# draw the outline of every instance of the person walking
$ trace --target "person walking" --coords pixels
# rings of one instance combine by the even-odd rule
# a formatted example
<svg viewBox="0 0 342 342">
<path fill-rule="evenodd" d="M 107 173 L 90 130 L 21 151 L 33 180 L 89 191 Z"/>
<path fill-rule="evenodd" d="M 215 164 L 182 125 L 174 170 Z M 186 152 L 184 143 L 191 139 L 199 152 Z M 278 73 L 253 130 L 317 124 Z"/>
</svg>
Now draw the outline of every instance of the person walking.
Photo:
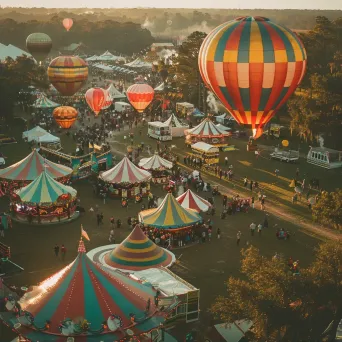
<svg viewBox="0 0 342 342">
<path fill-rule="evenodd" d="M 262 229 L 262 225 L 263 224 L 259 223 L 257 228 L 259 236 L 261 236 Z"/>
<path fill-rule="evenodd" d="M 277 178 L 279 175 L 279 171 L 280 173 L 279 169 L 275 169 L 274 173 Z"/>
<path fill-rule="evenodd" d="M 210 227 L 208 230 L 208 241 L 211 242 L 212 233 L 212 229 Z"/>
<path fill-rule="evenodd" d="M 96 218 L 97 216 L 97 226 L 99 227 L 101 223 L 101 215 L 99 214 L 97 214 Z"/>
<path fill-rule="evenodd" d="M 110 218 L 110 222 L 111 228 L 114 228 L 115 222 L 115 220 L 113 216 Z"/>
<path fill-rule="evenodd" d="M 268 228 L 269 225 L 267 216 L 265 216 L 263 226 L 264 228 Z"/>
<path fill-rule="evenodd" d="M 256 225 L 253 221 L 250 225 L 250 228 L 251 236 L 254 236 L 254 234 L 256 227 Z"/>
<path fill-rule="evenodd" d="M 254 209 L 255 201 L 255 199 L 253 195 L 251 198 L 251 204 L 253 209 Z"/>
<path fill-rule="evenodd" d="M 239 246 L 241 238 L 241 234 L 242 235 L 241 231 L 238 231 L 237 234 L 236 238 L 237 236 L 237 246 Z"/>
<path fill-rule="evenodd" d="M 225 164 L 227 167 L 228 163 L 228 156 L 225 156 L 224 161 L 225 159 Z"/>
<path fill-rule="evenodd" d="M 244 187 L 246 188 L 248 184 L 248 180 L 245 176 L 244 181 Z"/>
<path fill-rule="evenodd" d="M 57 259 L 59 255 L 59 252 L 60 248 L 58 244 L 56 244 L 54 248 L 54 252 Z"/>
<path fill-rule="evenodd" d="M 266 197 L 262 196 L 261 201 L 261 210 L 265 210 L 265 198 Z"/>
<path fill-rule="evenodd" d="M 249 188 L 250 186 L 250 191 L 253 191 L 253 181 L 251 180 L 250 184 Z"/>
<path fill-rule="evenodd" d="M 1 222 L 0 225 L 0 235 L 1 237 L 5 237 L 5 233 L 4 226 Z"/>
<path fill-rule="evenodd" d="M 65 246 L 62 244 L 60 249 L 62 260 L 63 262 L 65 260 L 66 250 Z"/>
<path fill-rule="evenodd" d="M 217 230 L 217 239 L 220 239 L 221 233 L 221 231 L 219 227 Z"/>
<path fill-rule="evenodd" d="M 115 243 L 114 233 L 114 229 L 111 229 L 109 235 L 109 242 L 111 243 Z"/>
</svg>

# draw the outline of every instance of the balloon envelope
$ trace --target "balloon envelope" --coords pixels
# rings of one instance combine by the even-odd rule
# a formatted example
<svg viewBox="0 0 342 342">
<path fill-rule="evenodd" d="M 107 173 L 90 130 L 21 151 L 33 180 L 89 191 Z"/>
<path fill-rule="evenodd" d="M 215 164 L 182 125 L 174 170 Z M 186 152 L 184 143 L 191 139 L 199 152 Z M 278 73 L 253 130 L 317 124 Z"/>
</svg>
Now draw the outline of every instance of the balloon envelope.
<svg viewBox="0 0 342 342">
<path fill-rule="evenodd" d="M 296 34 L 290 30 L 261 17 L 241 17 L 217 27 L 205 38 L 199 52 L 199 68 L 203 81 L 229 111 L 238 123 L 251 126 L 255 138 L 262 135 L 263 127 L 275 114 L 295 90 L 305 74 L 307 59 L 305 48 Z"/>
<path fill-rule="evenodd" d="M 50 37 L 46 34 L 44 33 L 32 33 L 27 37 L 26 41 L 26 45 L 27 49 L 37 62 L 42 62 L 47 56 L 51 50 L 52 46 L 52 41 Z"/>
<path fill-rule="evenodd" d="M 63 25 L 66 30 L 69 31 L 73 25 L 73 20 L 70 18 L 65 18 L 63 21 Z"/>
<path fill-rule="evenodd" d="M 86 62 L 82 59 L 78 57 L 74 56 L 60 56 L 51 61 L 47 71 L 48 75 L 50 81 L 53 85 L 62 95 L 67 96 L 71 96 L 75 94 L 84 84 L 87 80 L 88 76 L 88 66 Z"/>
<path fill-rule="evenodd" d="M 132 85 L 127 89 L 126 94 L 127 97 L 131 104 L 137 111 L 142 113 L 152 101 L 154 96 L 154 90 L 152 87 L 147 84 L 143 83 L 137 83 Z"/>
<path fill-rule="evenodd" d="M 92 88 L 88 89 L 85 95 L 86 101 L 95 114 L 98 115 L 102 108 L 105 102 L 106 92 L 101 88 Z"/>
<path fill-rule="evenodd" d="M 71 127 L 77 119 L 78 113 L 76 109 L 72 107 L 68 106 L 62 106 L 54 109 L 53 114 L 53 116 L 55 120 L 61 127 L 66 129 Z"/>
</svg>

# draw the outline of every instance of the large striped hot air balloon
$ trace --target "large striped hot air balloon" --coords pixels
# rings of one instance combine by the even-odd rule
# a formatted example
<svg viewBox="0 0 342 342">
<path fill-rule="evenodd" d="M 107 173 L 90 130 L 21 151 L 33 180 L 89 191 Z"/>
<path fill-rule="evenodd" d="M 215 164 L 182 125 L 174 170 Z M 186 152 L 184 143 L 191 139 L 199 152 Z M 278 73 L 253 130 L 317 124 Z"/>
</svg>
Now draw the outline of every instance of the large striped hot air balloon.
<svg viewBox="0 0 342 342">
<path fill-rule="evenodd" d="M 68 106 L 61 106 L 56 108 L 53 112 L 53 116 L 56 122 L 63 128 L 67 129 L 71 127 L 77 119 L 78 113 L 76 109 L 72 107 Z"/>
<path fill-rule="evenodd" d="M 66 30 L 69 31 L 73 25 L 73 20 L 70 18 L 65 18 L 63 21 L 63 25 Z"/>
<path fill-rule="evenodd" d="M 47 71 L 48 75 L 50 81 L 53 85 L 62 95 L 67 96 L 71 96 L 75 94 L 84 84 L 87 80 L 88 76 L 88 66 L 86 62 L 82 59 L 78 57 L 74 56 L 59 56 L 51 61 Z"/>
<path fill-rule="evenodd" d="M 106 96 L 106 92 L 104 89 L 100 88 L 91 88 L 89 89 L 88 89 L 85 95 L 86 101 L 95 114 L 96 115 L 98 115 L 102 108 L 105 102 Z"/>
<path fill-rule="evenodd" d="M 199 67 L 202 78 L 208 87 L 216 95 L 238 123 L 251 126 L 253 131 L 253 135 L 255 139 L 262 135 L 264 126 L 287 100 L 295 90 L 303 78 L 306 69 L 307 55 L 304 46 L 296 34 L 287 28 L 274 23 L 263 17 L 241 17 L 221 25 L 214 29 L 203 42 L 199 54 Z"/>
<path fill-rule="evenodd" d="M 154 89 L 150 86 L 148 84 L 144 83 L 141 77 L 137 79 L 137 83 L 132 85 L 127 89 L 126 94 L 127 97 L 131 104 L 138 112 L 142 113 L 148 106 L 152 101 L 154 96 Z"/>
<path fill-rule="evenodd" d="M 32 33 L 27 37 L 26 42 L 26 46 L 31 55 L 35 58 L 36 61 L 41 63 L 47 56 L 51 50 L 52 46 L 52 41 L 50 37 L 46 34 L 44 33 Z"/>
</svg>

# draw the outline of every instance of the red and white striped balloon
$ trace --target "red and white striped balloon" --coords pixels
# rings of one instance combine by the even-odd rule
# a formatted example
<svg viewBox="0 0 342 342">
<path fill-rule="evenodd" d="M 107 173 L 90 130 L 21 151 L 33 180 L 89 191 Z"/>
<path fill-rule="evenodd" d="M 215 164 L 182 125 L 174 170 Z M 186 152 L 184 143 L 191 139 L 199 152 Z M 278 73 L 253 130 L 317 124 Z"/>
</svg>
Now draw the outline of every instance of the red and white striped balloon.
<svg viewBox="0 0 342 342">
<path fill-rule="evenodd" d="M 126 93 L 127 97 L 131 104 L 138 112 L 142 113 L 148 106 L 152 101 L 154 97 L 154 90 L 152 87 L 145 83 L 137 83 L 133 85 L 132 85 L 127 89 Z"/>
<path fill-rule="evenodd" d="M 110 106 L 113 102 L 113 99 L 111 95 L 108 90 L 109 89 L 105 90 L 105 101 L 102 107 L 102 109 L 106 109 L 110 107 Z"/>
<path fill-rule="evenodd" d="M 69 31 L 73 25 L 73 20 L 70 18 L 65 18 L 63 21 L 63 25 L 66 30 Z"/>
<path fill-rule="evenodd" d="M 96 115 L 98 115 L 102 108 L 105 102 L 105 98 L 106 94 L 105 92 L 106 91 L 101 88 L 92 88 L 88 89 L 85 95 L 86 102 L 87 102 L 89 106 L 95 114 Z"/>
</svg>

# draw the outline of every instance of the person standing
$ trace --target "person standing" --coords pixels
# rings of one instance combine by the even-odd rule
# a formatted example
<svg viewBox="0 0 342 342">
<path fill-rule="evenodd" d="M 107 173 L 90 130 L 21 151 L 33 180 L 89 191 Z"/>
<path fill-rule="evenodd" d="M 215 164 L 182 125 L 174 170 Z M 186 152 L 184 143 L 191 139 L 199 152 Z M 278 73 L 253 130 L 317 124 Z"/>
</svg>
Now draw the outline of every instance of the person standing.
<svg viewBox="0 0 342 342">
<path fill-rule="evenodd" d="M 0 224 L 0 235 L 1 237 L 5 237 L 5 232 L 4 234 L 5 229 L 4 231 L 4 226 L 2 222 Z"/>
<path fill-rule="evenodd" d="M 221 231 L 219 227 L 217 230 L 217 239 L 220 239 Z"/>
<path fill-rule="evenodd" d="M 265 198 L 266 197 L 262 196 L 261 201 L 261 210 L 265 210 Z"/>
<path fill-rule="evenodd" d="M 202 243 L 205 243 L 206 239 L 206 233 L 204 230 L 202 233 Z"/>
<path fill-rule="evenodd" d="M 244 187 L 246 188 L 248 184 L 248 180 L 246 176 L 244 179 Z"/>
<path fill-rule="evenodd" d="M 250 191 L 253 191 L 253 182 L 251 179 L 250 186 Z"/>
<path fill-rule="evenodd" d="M 241 238 L 242 233 L 239 231 L 237 233 L 237 246 L 239 246 Z"/>
<path fill-rule="evenodd" d="M 208 241 L 211 242 L 212 233 L 212 229 L 210 227 L 208 230 Z"/>
<path fill-rule="evenodd" d="M 251 198 L 251 203 L 253 210 L 254 208 L 255 199 L 253 195 Z"/>
<path fill-rule="evenodd" d="M 96 218 L 97 216 L 97 226 L 99 227 L 101 223 L 101 215 L 99 214 L 97 214 Z"/>
<path fill-rule="evenodd" d="M 279 171 L 280 173 L 279 169 L 275 169 L 274 173 L 277 178 L 279 175 Z"/>
<path fill-rule="evenodd" d="M 263 226 L 264 228 L 268 228 L 269 225 L 267 216 L 265 216 Z"/>
<path fill-rule="evenodd" d="M 256 225 L 253 221 L 250 225 L 250 228 L 251 236 L 254 236 L 254 234 L 256 227 Z"/>
<path fill-rule="evenodd" d="M 257 228 L 259 236 L 261 236 L 262 229 L 262 225 L 263 224 L 259 223 Z"/>
<path fill-rule="evenodd" d="M 228 163 L 228 156 L 225 156 L 224 161 L 225 159 L 225 164 L 227 167 Z"/>
<path fill-rule="evenodd" d="M 54 252 L 56 257 L 58 258 L 59 254 L 59 251 L 60 249 L 58 244 L 56 244 L 54 248 Z"/>
<path fill-rule="evenodd" d="M 65 246 L 62 244 L 60 249 L 62 260 L 63 262 L 65 260 L 66 250 Z"/>
<path fill-rule="evenodd" d="M 110 244 L 111 243 L 115 243 L 114 233 L 114 229 L 112 229 L 110 230 L 109 239 Z"/>
</svg>

